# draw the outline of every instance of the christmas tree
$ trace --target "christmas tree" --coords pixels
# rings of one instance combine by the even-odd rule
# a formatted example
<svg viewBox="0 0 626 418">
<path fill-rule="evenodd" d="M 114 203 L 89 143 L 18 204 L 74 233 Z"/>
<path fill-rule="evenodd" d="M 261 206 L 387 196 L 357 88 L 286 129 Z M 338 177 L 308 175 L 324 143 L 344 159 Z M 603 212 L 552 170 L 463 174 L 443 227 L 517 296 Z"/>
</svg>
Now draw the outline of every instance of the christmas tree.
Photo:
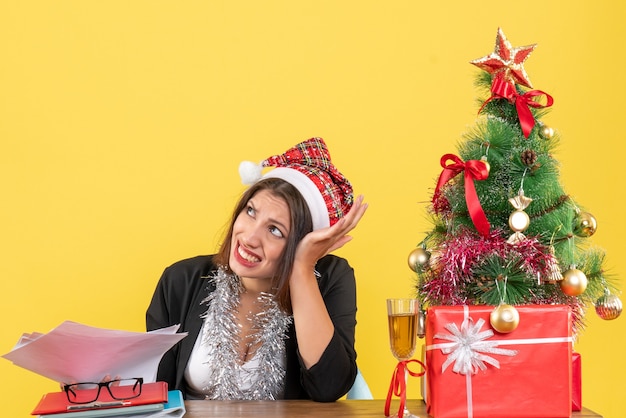
<svg viewBox="0 0 626 418">
<path fill-rule="evenodd" d="M 553 157 L 560 138 L 559 133 L 541 121 L 554 99 L 542 90 L 534 90 L 523 65 L 536 45 L 513 48 L 499 28 L 494 52 L 471 63 L 483 70 L 476 78 L 476 85 L 485 95 L 479 101 L 480 110 L 475 124 L 458 145 L 458 155 L 446 154 L 441 159 L 442 170 L 428 209 L 434 227 L 409 255 L 409 265 L 417 274 L 417 293 L 423 308 L 438 305 L 495 305 L 492 326 L 499 332 L 510 332 L 517 326 L 515 305 L 530 304 L 566 304 L 572 308 L 574 335 L 583 328 L 586 307 L 593 303 L 599 316 L 605 319 L 614 319 L 621 313 L 622 305 L 612 281 L 605 271 L 605 252 L 591 243 L 589 239 L 597 229 L 596 219 L 566 191 L 559 181 L 559 162 Z"/>
</svg>

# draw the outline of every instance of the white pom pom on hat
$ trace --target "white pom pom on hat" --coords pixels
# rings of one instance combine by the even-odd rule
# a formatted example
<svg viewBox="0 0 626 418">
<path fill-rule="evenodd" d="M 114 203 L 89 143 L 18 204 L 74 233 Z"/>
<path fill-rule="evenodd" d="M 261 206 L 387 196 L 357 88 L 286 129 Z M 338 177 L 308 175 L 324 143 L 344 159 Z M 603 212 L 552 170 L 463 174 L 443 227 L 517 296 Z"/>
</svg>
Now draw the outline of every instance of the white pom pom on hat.
<svg viewBox="0 0 626 418">
<path fill-rule="evenodd" d="M 239 174 L 241 178 L 242 183 L 246 185 L 251 185 L 261 179 L 261 175 L 263 166 L 259 164 L 249 161 L 241 161 L 239 168 Z"/>
<path fill-rule="evenodd" d="M 258 164 L 246 160 L 240 164 L 239 173 L 244 184 L 250 185 L 263 178 L 273 177 L 280 178 L 294 186 L 304 198 L 311 213 L 314 230 L 334 225 L 339 219 L 349 212 L 353 202 L 353 191 L 350 183 L 336 168 L 332 163 L 326 144 L 322 138 L 311 138 L 296 145 L 284 153 L 270 157 Z M 277 167 L 264 175 L 261 174 L 263 167 Z"/>
</svg>

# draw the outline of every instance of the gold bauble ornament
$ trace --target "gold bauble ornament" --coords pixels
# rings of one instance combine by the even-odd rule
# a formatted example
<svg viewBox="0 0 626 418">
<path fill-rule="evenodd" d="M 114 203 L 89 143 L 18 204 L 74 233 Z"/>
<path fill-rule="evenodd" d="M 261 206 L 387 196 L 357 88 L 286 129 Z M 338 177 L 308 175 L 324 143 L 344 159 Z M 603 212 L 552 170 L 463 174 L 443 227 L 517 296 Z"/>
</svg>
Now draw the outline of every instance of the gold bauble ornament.
<svg viewBox="0 0 626 418">
<path fill-rule="evenodd" d="M 519 324 L 519 313 L 514 306 L 506 304 L 500 304 L 490 313 L 490 324 L 498 333 L 508 333 L 514 331 Z"/>
<path fill-rule="evenodd" d="M 544 139 L 551 139 L 554 135 L 554 129 L 546 125 L 542 125 L 539 131 L 539 135 Z"/>
<path fill-rule="evenodd" d="M 591 213 L 587 212 L 579 212 L 574 220 L 574 232 L 577 236 L 586 238 L 592 236 L 596 232 L 597 228 L 597 222 L 595 218 Z"/>
<path fill-rule="evenodd" d="M 488 161 L 486 156 L 482 156 L 481 159 L 482 162 L 484 162 L 487 172 L 490 173 L 490 165 Z"/>
<path fill-rule="evenodd" d="M 417 272 L 419 268 L 427 264 L 430 258 L 430 253 L 420 246 L 410 252 L 408 259 L 408 264 L 412 271 Z"/>
<path fill-rule="evenodd" d="M 587 286 L 588 281 L 586 275 L 581 271 L 573 267 L 570 268 L 570 269 L 563 273 L 563 279 L 559 281 L 563 293 L 569 296 L 577 296 L 583 294 Z"/>
<path fill-rule="evenodd" d="M 611 320 L 615 319 L 620 316 L 623 307 L 620 299 L 616 295 L 610 294 L 605 294 L 596 301 L 595 306 L 595 310 L 599 317 L 605 320 Z"/>
</svg>

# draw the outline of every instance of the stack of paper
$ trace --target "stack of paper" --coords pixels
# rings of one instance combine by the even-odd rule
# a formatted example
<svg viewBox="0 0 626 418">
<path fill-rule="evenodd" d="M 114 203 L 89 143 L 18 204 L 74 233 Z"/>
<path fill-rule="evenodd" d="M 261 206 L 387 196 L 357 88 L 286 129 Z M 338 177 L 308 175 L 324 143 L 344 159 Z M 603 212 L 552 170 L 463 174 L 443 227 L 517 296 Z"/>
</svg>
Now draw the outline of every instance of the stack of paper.
<svg viewBox="0 0 626 418">
<path fill-rule="evenodd" d="M 182 417 L 185 412 L 181 391 L 168 391 L 166 382 L 155 382 L 158 365 L 164 353 L 188 334 L 177 332 L 179 325 L 145 333 L 113 330 L 92 327 L 69 321 L 65 321 L 47 334 L 37 333 L 23 334 L 13 349 L 2 357 L 12 361 L 16 365 L 61 383 L 101 382 L 105 379 L 128 378 L 143 378 L 144 383 L 141 396 L 117 406 L 88 406 L 74 410 L 68 407 L 69 402 L 64 392 L 47 393 L 32 413 L 41 417 L 63 418 L 68 417 L 79 418 L 117 416 L 148 417 L 153 418 L 162 417 L 175 418 Z M 102 388 L 98 400 L 108 397 L 106 388 Z M 56 404 L 62 407 L 52 409 L 40 408 L 47 405 Z M 147 402 L 140 401 L 149 398 Z"/>
<path fill-rule="evenodd" d="M 99 382 L 108 376 L 126 378 L 143 377 L 145 383 L 155 382 L 158 365 L 164 353 L 188 334 L 177 332 L 179 325 L 148 332 L 132 332 L 97 328 L 70 321 L 65 321 L 47 334 L 36 333 L 24 334 L 10 352 L 2 356 L 17 365 L 58 382 L 68 383 L 79 382 Z"/>
</svg>

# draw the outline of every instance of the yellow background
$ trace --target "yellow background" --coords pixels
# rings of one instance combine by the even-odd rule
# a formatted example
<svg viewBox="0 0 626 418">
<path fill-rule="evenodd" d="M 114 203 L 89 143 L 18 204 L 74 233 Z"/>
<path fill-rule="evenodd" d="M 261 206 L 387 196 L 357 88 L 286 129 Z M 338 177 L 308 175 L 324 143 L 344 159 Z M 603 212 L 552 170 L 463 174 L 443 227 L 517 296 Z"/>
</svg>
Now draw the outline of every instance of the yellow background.
<svg viewBox="0 0 626 418">
<path fill-rule="evenodd" d="M 407 266 L 407 256 L 429 228 L 424 211 L 440 170 L 439 157 L 454 151 L 462 133 L 476 121 L 474 80 L 479 70 L 467 62 L 493 52 L 497 27 L 501 26 L 513 46 L 539 44 L 525 65 L 534 87 L 554 95 L 555 105 L 544 121 L 561 133 L 563 139 L 556 157 L 562 164 L 562 181 L 567 191 L 599 220 L 599 230 L 590 240 L 608 252 L 608 267 L 625 289 L 623 187 L 625 67 L 626 7 L 622 1 L 384 1 L 2 1 L 0 6 L 0 222 L 1 240 L 0 287 L 1 353 L 8 353 L 23 332 L 46 332 L 67 319 L 102 327 L 143 331 L 145 309 L 163 268 L 180 258 L 213 252 L 236 196 L 242 191 L 236 169 L 241 160 L 259 161 L 313 135 L 326 138 L 335 162 L 372 205 L 350 244 L 339 251 L 356 268 L 359 296 L 357 343 L 359 364 L 376 398 L 385 398 L 394 363 L 387 342 L 385 298 L 413 295 L 414 276 Z M 624 389 L 626 322 L 600 320 L 590 307 L 587 328 L 574 348 L 583 355 L 583 404 L 609 418 L 621 418 L 626 408 Z M 27 417 L 42 394 L 59 388 L 55 383 L 4 360 L 0 360 L 0 403 L 3 417 Z M 419 397 L 419 380 L 410 381 L 410 397 Z"/>
</svg>

